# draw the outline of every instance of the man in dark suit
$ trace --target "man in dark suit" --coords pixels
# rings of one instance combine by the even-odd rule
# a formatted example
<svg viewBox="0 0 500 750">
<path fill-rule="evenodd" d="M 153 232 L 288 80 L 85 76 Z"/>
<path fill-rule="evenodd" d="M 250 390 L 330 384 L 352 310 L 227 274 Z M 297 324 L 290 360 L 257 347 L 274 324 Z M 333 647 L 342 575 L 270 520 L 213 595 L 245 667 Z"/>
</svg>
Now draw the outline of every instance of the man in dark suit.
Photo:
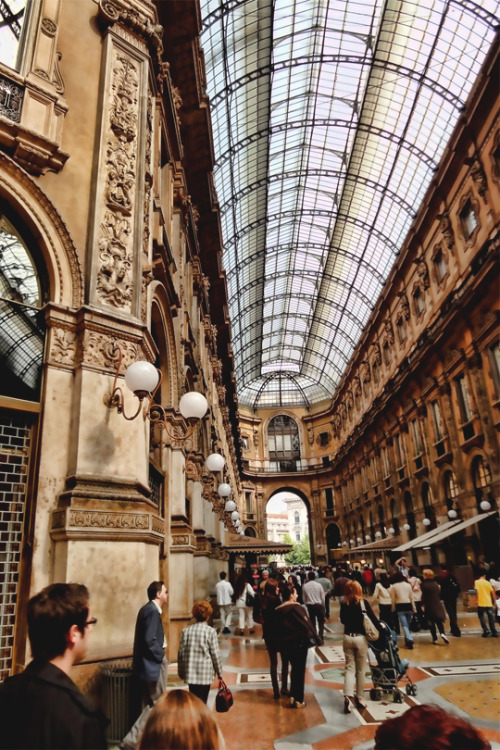
<svg viewBox="0 0 500 750">
<path fill-rule="evenodd" d="M 121 750 L 129 750 L 136 747 L 151 709 L 156 701 L 160 698 L 167 686 L 168 663 L 165 653 L 166 641 L 161 616 L 162 606 L 167 601 L 168 593 L 163 581 L 153 581 L 148 587 L 147 592 L 149 601 L 139 611 L 136 622 L 133 651 L 133 675 L 141 683 L 143 703 L 143 709 L 138 718 L 120 745 Z"/>
<path fill-rule="evenodd" d="M 107 720 L 80 691 L 70 677 L 72 667 L 85 658 L 90 633 L 97 620 L 89 616 L 89 593 L 84 585 L 72 583 L 56 583 L 45 588 L 28 602 L 28 627 L 33 659 L 22 673 L 7 679 L 0 687 L 0 748 L 34 748 L 51 750 L 90 749 L 107 748 L 104 730 Z"/>
</svg>

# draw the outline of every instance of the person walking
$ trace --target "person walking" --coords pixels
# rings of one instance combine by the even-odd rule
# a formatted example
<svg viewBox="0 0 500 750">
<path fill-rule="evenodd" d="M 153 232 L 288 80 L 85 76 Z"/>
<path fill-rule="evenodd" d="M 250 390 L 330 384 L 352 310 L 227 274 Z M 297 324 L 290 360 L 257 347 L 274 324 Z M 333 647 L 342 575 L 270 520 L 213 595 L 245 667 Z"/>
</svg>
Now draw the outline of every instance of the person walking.
<svg viewBox="0 0 500 750">
<path fill-rule="evenodd" d="M 444 621 L 446 616 L 444 607 L 440 597 L 440 586 L 434 579 L 434 573 L 432 569 L 423 569 L 423 581 L 421 585 L 422 603 L 422 609 L 425 615 L 431 634 L 433 643 L 436 644 L 438 641 L 436 630 L 437 627 L 444 643 L 448 645 L 449 641 L 445 635 L 444 626 Z"/>
<path fill-rule="evenodd" d="M 226 572 L 222 570 L 219 574 L 220 581 L 215 586 L 217 604 L 219 606 L 222 631 L 223 634 L 229 634 L 232 614 L 232 597 L 234 593 L 232 585 L 226 579 Z"/>
<path fill-rule="evenodd" d="M 447 566 L 441 566 L 441 571 L 437 577 L 437 581 L 441 588 L 441 598 L 444 604 L 450 623 L 450 631 L 452 636 L 457 637 L 461 637 L 461 631 L 458 623 L 457 610 L 457 600 L 460 593 L 460 586 L 456 578 Z"/>
<path fill-rule="evenodd" d="M 210 688 L 216 673 L 220 680 L 222 676 L 222 667 L 216 630 L 209 625 L 207 621 L 213 611 L 212 607 L 209 602 L 203 600 L 193 604 L 192 615 L 197 622 L 182 629 L 178 655 L 178 674 L 181 679 L 188 684 L 189 691 L 207 703 Z"/>
<path fill-rule="evenodd" d="M 497 637 L 498 634 L 495 627 L 495 618 L 494 613 L 496 609 L 496 599 L 493 587 L 487 579 L 487 572 L 485 569 L 479 570 L 480 574 L 474 584 L 477 594 L 478 601 L 477 610 L 478 617 L 483 631 L 482 637 Z M 489 630 L 486 624 L 485 616 L 488 618 Z"/>
<path fill-rule="evenodd" d="M 393 630 L 392 601 L 390 591 L 390 585 L 387 573 L 384 572 L 380 574 L 380 579 L 376 584 L 374 592 L 374 599 L 378 602 L 379 610 L 379 619 L 384 621 Z"/>
<path fill-rule="evenodd" d="M 367 614 L 380 632 L 382 629 L 368 601 L 364 599 L 361 584 L 357 581 L 348 581 L 345 587 L 344 599 L 340 606 L 340 620 L 344 627 L 343 647 L 345 658 L 344 696 L 344 713 L 351 713 L 353 700 L 358 709 L 366 708 L 363 698 L 368 647 L 363 620 L 362 603 Z M 353 691 L 356 684 L 356 692 Z"/>
<path fill-rule="evenodd" d="M 282 658 L 287 659 L 291 666 L 290 699 L 290 707 L 298 709 L 305 708 L 304 693 L 305 672 L 308 649 L 314 645 L 320 645 L 320 640 L 315 629 L 305 611 L 303 606 L 297 602 L 297 592 L 295 588 L 286 586 L 282 590 L 283 603 L 276 608 L 277 620 L 277 625 L 280 635 L 279 641 Z"/>
<path fill-rule="evenodd" d="M 245 631 L 245 627 L 248 627 L 250 634 L 254 634 L 253 607 L 253 601 L 255 597 L 255 591 L 248 581 L 246 571 L 242 570 L 236 581 L 234 595 L 239 614 L 239 630 L 235 631 L 235 635 L 244 635 Z M 251 597 L 252 603 L 246 603 L 249 602 Z"/>
<path fill-rule="evenodd" d="M 403 573 L 398 571 L 393 575 L 390 590 L 393 612 L 396 613 L 403 631 L 405 639 L 405 644 L 408 649 L 413 649 L 413 638 L 410 629 L 410 625 L 412 613 L 416 611 L 411 585 L 406 579 Z"/>
<path fill-rule="evenodd" d="M 139 683 L 143 708 L 134 724 L 120 744 L 120 750 L 126 750 L 135 749 L 152 707 L 164 692 L 167 686 L 168 670 L 168 662 L 164 652 L 167 644 L 162 621 L 162 608 L 168 597 L 168 593 L 163 581 L 154 581 L 147 587 L 148 602 L 139 610 L 136 621 L 133 650 L 132 671 L 135 680 Z"/>
<path fill-rule="evenodd" d="M 266 581 L 261 601 L 261 610 L 263 621 L 262 625 L 263 629 L 263 637 L 269 657 L 270 663 L 270 673 L 273 690 L 273 695 L 275 700 L 280 699 L 280 691 L 277 674 L 277 668 L 280 638 L 279 624 L 276 609 L 280 606 L 281 602 L 279 585 L 277 580 L 270 578 Z M 287 688 L 288 682 L 288 669 L 289 665 L 287 657 L 282 652 L 281 657 L 281 695 L 289 697 L 290 693 Z"/>
<path fill-rule="evenodd" d="M 85 658 L 90 636 L 97 619 L 90 616 L 89 593 L 85 585 L 73 583 L 55 583 L 45 588 L 29 600 L 27 609 L 29 637 L 33 659 L 22 673 L 6 679 L 0 686 L 0 749 L 7 750 L 34 748 L 41 750 L 105 750 L 107 746 L 105 735 L 106 718 L 80 691 L 70 677 L 72 669 Z"/>
<path fill-rule="evenodd" d="M 311 570 L 308 574 L 308 581 L 303 585 L 302 590 L 303 603 L 306 605 L 310 619 L 316 629 L 321 641 L 323 641 L 324 633 L 325 611 L 325 592 L 322 585 L 316 579 L 315 571 Z"/>
<path fill-rule="evenodd" d="M 412 589 L 415 607 L 416 609 L 418 624 L 421 628 L 427 627 L 423 613 L 422 606 L 422 595 L 421 586 L 422 582 L 417 570 L 414 566 L 409 569 L 408 583 L 409 582 Z"/>
</svg>

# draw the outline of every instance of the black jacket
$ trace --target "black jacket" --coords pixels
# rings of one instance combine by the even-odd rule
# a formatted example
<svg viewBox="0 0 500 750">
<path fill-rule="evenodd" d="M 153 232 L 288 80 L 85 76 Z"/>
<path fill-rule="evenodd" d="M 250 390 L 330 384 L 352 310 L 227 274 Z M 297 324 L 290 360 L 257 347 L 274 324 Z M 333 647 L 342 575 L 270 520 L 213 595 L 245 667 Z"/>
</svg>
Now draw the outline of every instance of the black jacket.
<svg viewBox="0 0 500 750">
<path fill-rule="evenodd" d="M 23 673 L 9 678 L 0 685 L 0 748 L 7 750 L 22 749 L 51 750 L 103 750 L 107 748 L 104 729 L 107 722 L 103 714 L 96 709 L 63 671 L 50 663 L 33 661 L 27 667 Z"/>
<path fill-rule="evenodd" d="M 140 680 L 155 682 L 159 679 L 161 664 L 165 656 L 164 641 L 164 631 L 161 616 L 154 601 L 150 601 L 139 610 L 136 622 L 133 652 L 133 672 Z"/>
<path fill-rule="evenodd" d="M 279 636 L 279 650 L 287 652 L 299 647 L 309 647 L 323 644 L 302 605 L 295 602 L 285 602 L 276 608 L 277 625 Z"/>
</svg>

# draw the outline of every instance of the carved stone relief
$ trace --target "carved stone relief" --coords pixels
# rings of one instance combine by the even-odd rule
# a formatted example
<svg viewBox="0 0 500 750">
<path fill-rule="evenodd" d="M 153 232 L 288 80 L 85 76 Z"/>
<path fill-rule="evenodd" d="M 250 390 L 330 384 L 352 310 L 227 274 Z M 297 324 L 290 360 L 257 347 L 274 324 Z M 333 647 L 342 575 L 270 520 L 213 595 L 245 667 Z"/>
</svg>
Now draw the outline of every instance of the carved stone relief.
<svg viewBox="0 0 500 750">
<path fill-rule="evenodd" d="M 446 241 L 448 249 L 452 249 L 455 244 L 455 239 L 453 229 L 450 218 L 448 212 L 443 212 L 445 213 L 439 215 L 438 217 L 440 221 L 440 228 L 443 235 Z"/>
<path fill-rule="evenodd" d="M 104 196 L 106 208 L 101 221 L 98 248 L 100 265 L 97 274 L 97 295 L 103 304 L 130 312 L 132 299 L 133 237 L 131 217 L 133 212 L 136 193 L 137 163 L 137 142 L 139 101 L 138 92 L 140 75 L 137 62 L 129 57 L 121 50 L 114 50 L 111 81 L 111 98 L 106 137 L 105 189 Z"/>
<path fill-rule="evenodd" d="M 57 328 L 53 328 L 51 336 L 51 345 L 49 359 L 53 364 L 64 365 L 73 367 L 76 353 L 76 334 L 70 330 Z"/>
<path fill-rule="evenodd" d="M 397 293 L 397 295 L 400 299 L 400 301 L 403 317 L 406 321 L 410 320 L 410 308 L 408 298 L 406 292 L 404 290 Z"/>
<path fill-rule="evenodd" d="M 417 273 L 420 279 L 421 285 L 424 290 L 430 287 L 429 271 L 425 260 L 421 257 L 417 257 L 413 259 L 413 263 L 417 265 Z"/>
<path fill-rule="evenodd" d="M 90 330 L 86 330 L 84 340 L 83 360 L 86 364 L 95 365 L 109 369 L 115 370 L 118 364 L 119 358 L 119 350 L 121 350 L 122 356 L 122 362 L 121 371 L 124 372 L 128 366 L 140 358 L 138 345 L 126 340 L 118 340 L 110 337 L 102 333 Z"/>
<path fill-rule="evenodd" d="M 469 158 L 465 159 L 465 164 L 470 167 L 470 174 L 477 188 L 479 194 L 484 197 L 485 194 L 488 188 L 486 175 L 478 155 L 476 154 Z"/>
</svg>

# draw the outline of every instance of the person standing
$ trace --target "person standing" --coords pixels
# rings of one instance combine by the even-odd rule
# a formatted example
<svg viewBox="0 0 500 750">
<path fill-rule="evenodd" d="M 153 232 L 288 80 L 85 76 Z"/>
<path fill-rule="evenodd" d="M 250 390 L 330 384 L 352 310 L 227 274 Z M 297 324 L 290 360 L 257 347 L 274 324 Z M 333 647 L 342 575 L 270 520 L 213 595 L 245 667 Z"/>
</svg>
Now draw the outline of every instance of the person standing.
<svg viewBox="0 0 500 750">
<path fill-rule="evenodd" d="M 460 593 L 460 586 L 456 578 L 446 566 L 441 566 L 441 571 L 437 577 L 437 581 L 441 588 L 441 598 L 443 602 L 450 621 L 450 631 L 452 636 L 457 637 L 461 637 L 461 631 L 458 623 L 457 610 L 457 600 Z"/>
<path fill-rule="evenodd" d="M 396 559 L 395 565 L 399 571 L 403 576 L 407 580 L 410 574 L 408 565 L 405 557 L 402 557 L 397 560 Z"/>
<path fill-rule="evenodd" d="M 330 600 L 332 592 L 333 587 L 330 579 L 326 575 L 326 569 L 319 569 L 319 575 L 317 581 L 323 588 L 325 595 L 325 615 L 327 619 L 330 617 Z"/>
<path fill-rule="evenodd" d="M 206 703 L 208 699 L 210 688 L 216 673 L 220 680 L 222 676 L 222 667 L 216 631 L 207 621 L 213 611 L 209 602 L 201 600 L 193 605 L 192 614 L 197 622 L 182 629 L 178 655 L 178 673 L 180 678 L 188 684 L 189 691 Z"/>
<path fill-rule="evenodd" d="M 277 667 L 280 637 L 276 612 L 277 607 L 281 605 L 280 591 L 278 581 L 270 578 L 266 582 L 261 603 L 261 609 L 263 621 L 263 637 L 269 657 L 270 665 L 270 673 L 273 690 L 273 695 L 275 700 L 280 699 L 280 691 L 277 674 Z M 288 682 L 288 662 L 282 652 L 281 659 L 281 695 L 288 696 L 291 695 L 287 688 Z"/>
<path fill-rule="evenodd" d="M 495 626 L 495 619 L 494 612 L 496 608 L 496 599 L 493 587 L 490 582 L 486 579 L 487 571 L 483 569 L 478 578 L 474 583 L 474 587 L 477 592 L 478 601 L 477 612 L 478 616 L 483 632 L 482 637 L 497 637 L 497 632 Z M 485 614 L 488 619 L 490 629 L 488 630 L 485 619 Z"/>
<path fill-rule="evenodd" d="M 357 708 L 362 709 L 366 708 L 363 698 L 368 647 L 363 620 L 362 603 L 367 614 L 380 632 L 381 628 L 368 601 L 363 596 L 361 584 L 356 581 L 349 581 L 345 588 L 344 599 L 340 607 L 340 620 L 344 627 L 343 647 L 345 658 L 344 698 L 344 713 L 351 713 L 352 708 L 351 701 L 354 701 Z M 353 691 L 356 684 L 356 692 Z"/>
<path fill-rule="evenodd" d="M 445 610 L 440 597 L 440 586 L 434 579 L 434 572 L 430 569 L 423 569 L 423 582 L 421 583 L 422 607 L 431 632 L 432 640 L 434 644 L 438 642 L 436 630 L 436 624 L 445 645 L 449 643 L 444 631 Z"/>
<path fill-rule="evenodd" d="M 165 653 L 166 642 L 161 615 L 163 606 L 167 601 L 168 593 L 163 581 L 154 581 L 147 587 L 148 603 L 141 607 L 137 616 L 134 639 L 132 670 L 134 678 L 138 681 L 141 689 L 143 709 L 135 722 L 120 745 L 120 750 L 128 750 L 136 747 L 152 707 L 164 692 L 167 686 L 168 668 L 168 662 Z"/>
<path fill-rule="evenodd" d="M 70 678 L 71 669 L 85 658 L 90 635 L 97 620 L 90 616 L 89 593 L 85 585 L 73 583 L 55 583 L 45 588 L 28 602 L 28 630 L 33 659 L 22 673 L 6 679 L 0 686 L 0 749 L 36 748 L 40 750 L 104 750 L 107 746 L 104 729 L 107 721 L 103 714 L 95 709 Z"/>
<path fill-rule="evenodd" d="M 393 612 L 396 612 L 405 637 L 405 644 L 408 649 L 413 649 L 413 640 L 410 628 L 411 617 L 416 608 L 414 603 L 413 592 L 410 584 L 401 572 L 398 572 L 393 575 L 390 589 Z"/>
<path fill-rule="evenodd" d="M 315 572 L 311 570 L 308 574 L 308 581 L 303 585 L 302 590 L 303 603 L 306 605 L 309 615 L 311 621 L 315 627 L 321 641 L 323 641 L 324 632 L 325 610 L 325 593 L 322 585 L 316 579 Z"/>
<path fill-rule="evenodd" d="M 246 572 L 242 570 L 236 581 L 234 595 L 239 614 L 239 630 L 234 631 L 236 635 L 245 635 L 245 627 L 248 627 L 250 635 L 254 633 L 253 609 L 253 605 L 255 597 L 255 592 L 248 580 Z M 248 601 L 252 598 L 252 603 L 247 603 L 247 594 L 249 598 Z"/>
<path fill-rule="evenodd" d="M 390 592 L 390 585 L 387 574 L 384 572 L 380 574 L 380 579 L 376 584 L 374 592 L 374 599 L 378 602 L 379 608 L 379 618 L 385 622 L 393 630 L 392 602 Z"/>
<path fill-rule="evenodd" d="M 288 661 L 291 666 L 290 697 L 290 707 L 300 709 L 305 707 L 304 694 L 305 672 L 308 648 L 314 645 L 321 645 L 318 635 L 303 607 L 297 601 L 297 592 L 295 588 L 287 586 L 280 591 L 284 602 L 276 608 L 277 622 L 277 627 L 280 634 L 279 642 L 282 659 Z"/>
<path fill-rule="evenodd" d="M 219 575 L 220 581 L 215 585 L 217 603 L 219 607 L 222 628 L 222 633 L 229 634 L 232 614 L 232 600 L 231 598 L 234 592 L 231 584 L 226 579 L 226 571 L 221 571 Z"/>
</svg>

